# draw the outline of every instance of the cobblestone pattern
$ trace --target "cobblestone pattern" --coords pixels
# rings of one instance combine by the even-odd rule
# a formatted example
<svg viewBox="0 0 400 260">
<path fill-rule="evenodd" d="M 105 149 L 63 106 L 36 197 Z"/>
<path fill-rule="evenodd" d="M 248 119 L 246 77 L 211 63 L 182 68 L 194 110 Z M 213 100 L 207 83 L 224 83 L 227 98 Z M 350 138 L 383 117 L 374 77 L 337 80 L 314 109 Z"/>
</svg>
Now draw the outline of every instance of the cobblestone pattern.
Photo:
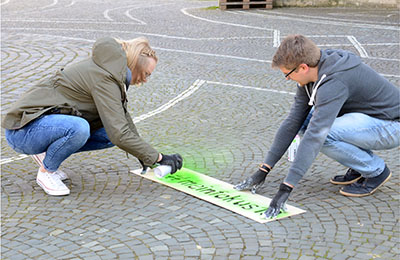
<svg viewBox="0 0 400 260">
<path fill-rule="evenodd" d="M 341 48 L 353 51 L 362 57 L 365 62 L 399 87 L 399 10 L 336 8 L 300 8 L 222 12 L 211 7 L 219 5 L 216 1 L 83 1 L 26 1 L 2 1 L 1 70 L 1 109 L 3 114 L 18 97 L 31 86 L 59 68 L 87 57 L 96 38 L 110 35 L 125 39 L 146 35 L 159 54 L 159 63 L 149 82 L 142 87 L 131 89 L 129 107 L 134 118 L 146 114 L 188 90 L 197 79 L 205 80 L 204 84 L 190 95 L 167 110 L 137 123 L 138 128 L 143 137 L 164 153 L 180 152 L 185 160 L 185 166 L 226 182 L 235 183 L 252 173 L 263 159 L 278 126 L 285 116 L 293 99 L 294 83 L 285 81 L 281 72 L 270 69 L 270 61 L 281 39 L 292 32 L 308 35 L 323 48 Z M 138 162 L 117 148 L 75 155 L 65 161 L 62 167 L 72 179 L 66 182 L 72 193 L 65 197 L 49 197 L 35 184 L 36 166 L 30 159 L 16 154 L 6 144 L 2 129 L 1 194 L 1 259 L 10 259 L 299 259 L 303 260 L 316 259 L 399 259 L 399 149 L 378 152 L 393 171 L 393 178 L 372 196 L 361 198 L 347 198 L 338 193 L 339 187 L 329 184 L 330 177 L 347 169 L 321 154 L 290 197 L 289 203 L 307 210 L 305 214 L 266 224 L 261 224 L 169 188 L 132 175 L 128 172 L 139 167 Z M 290 165 L 282 158 L 259 193 L 272 198 Z"/>
</svg>

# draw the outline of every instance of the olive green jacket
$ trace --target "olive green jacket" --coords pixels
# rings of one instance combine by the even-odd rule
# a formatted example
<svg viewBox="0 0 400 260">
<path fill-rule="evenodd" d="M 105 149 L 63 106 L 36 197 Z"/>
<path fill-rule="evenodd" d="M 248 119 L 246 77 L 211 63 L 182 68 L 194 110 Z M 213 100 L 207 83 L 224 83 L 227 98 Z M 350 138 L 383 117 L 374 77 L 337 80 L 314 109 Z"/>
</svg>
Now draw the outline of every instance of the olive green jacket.
<svg viewBox="0 0 400 260">
<path fill-rule="evenodd" d="M 12 107 L 3 118 L 2 127 L 9 129 L 19 129 L 44 114 L 53 113 L 58 113 L 79 116 L 85 119 L 89 122 L 92 132 L 100 128 L 104 127 L 111 142 L 123 150 L 143 161 L 145 165 L 152 165 L 158 160 L 158 152 L 140 137 L 127 109 L 127 96 L 125 83 L 127 68 L 127 57 L 120 44 L 114 38 L 101 38 L 94 43 L 92 51 L 92 57 L 57 71 L 55 75 L 40 82 L 25 93 Z"/>
</svg>

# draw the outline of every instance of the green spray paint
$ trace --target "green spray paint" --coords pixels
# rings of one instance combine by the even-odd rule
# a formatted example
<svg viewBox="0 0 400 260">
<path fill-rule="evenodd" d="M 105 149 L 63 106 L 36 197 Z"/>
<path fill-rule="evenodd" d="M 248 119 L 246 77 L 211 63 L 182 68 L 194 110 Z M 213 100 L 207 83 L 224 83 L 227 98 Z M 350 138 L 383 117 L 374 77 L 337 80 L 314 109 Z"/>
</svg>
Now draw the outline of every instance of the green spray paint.
<svg viewBox="0 0 400 260">
<path fill-rule="evenodd" d="M 253 214 L 258 214 L 261 218 L 262 213 L 266 211 L 269 205 L 255 200 L 251 194 L 235 190 L 219 184 L 211 182 L 206 178 L 194 171 L 184 168 L 172 175 L 168 175 L 158 181 L 170 184 L 183 191 L 198 197 L 207 197 L 217 201 L 222 206 L 227 208 L 236 207 L 250 212 Z M 281 212 L 277 217 L 278 219 L 290 215 L 286 212 Z"/>
</svg>

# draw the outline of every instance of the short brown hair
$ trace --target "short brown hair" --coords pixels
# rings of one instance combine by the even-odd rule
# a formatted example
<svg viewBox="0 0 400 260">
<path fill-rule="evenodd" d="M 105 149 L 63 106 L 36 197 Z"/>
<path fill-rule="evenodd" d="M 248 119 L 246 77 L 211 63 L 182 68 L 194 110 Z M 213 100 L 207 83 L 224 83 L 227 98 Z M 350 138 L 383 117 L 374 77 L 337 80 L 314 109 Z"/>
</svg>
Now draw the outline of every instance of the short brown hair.
<svg viewBox="0 0 400 260">
<path fill-rule="evenodd" d="M 295 68 L 301 64 L 306 64 L 311 67 L 317 66 L 321 55 L 319 49 L 314 42 L 302 35 L 289 35 L 282 41 L 280 45 L 273 58 L 272 64 L 272 68 L 277 68 L 284 67 L 287 69 L 291 69 Z"/>
</svg>

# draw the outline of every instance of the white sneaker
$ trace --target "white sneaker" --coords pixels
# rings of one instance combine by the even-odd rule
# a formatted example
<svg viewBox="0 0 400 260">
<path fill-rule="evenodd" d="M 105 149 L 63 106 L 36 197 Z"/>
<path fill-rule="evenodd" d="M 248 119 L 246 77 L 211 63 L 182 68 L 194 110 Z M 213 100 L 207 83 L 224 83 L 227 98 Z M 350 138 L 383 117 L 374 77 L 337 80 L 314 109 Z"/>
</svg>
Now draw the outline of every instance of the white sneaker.
<svg viewBox="0 0 400 260">
<path fill-rule="evenodd" d="M 59 169 L 55 172 L 53 173 L 58 176 L 58 178 L 62 181 L 69 179 L 68 175 L 64 172 Z"/>
<path fill-rule="evenodd" d="M 42 172 L 39 168 L 36 180 L 37 183 L 47 194 L 57 196 L 70 194 L 70 190 L 69 189 L 60 179 L 56 174 L 47 172 Z"/>
<path fill-rule="evenodd" d="M 43 166 L 43 161 L 46 155 L 45 151 L 44 153 L 37 154 L 33 155 L 30 155 L 33 160 L 40 166 Z M 58 169 L 54 174 L 58 176 L 62 182 L 63 181 L 69 179 L 68 175 L 64 172 L 62 170 Z"/>
</svg>

